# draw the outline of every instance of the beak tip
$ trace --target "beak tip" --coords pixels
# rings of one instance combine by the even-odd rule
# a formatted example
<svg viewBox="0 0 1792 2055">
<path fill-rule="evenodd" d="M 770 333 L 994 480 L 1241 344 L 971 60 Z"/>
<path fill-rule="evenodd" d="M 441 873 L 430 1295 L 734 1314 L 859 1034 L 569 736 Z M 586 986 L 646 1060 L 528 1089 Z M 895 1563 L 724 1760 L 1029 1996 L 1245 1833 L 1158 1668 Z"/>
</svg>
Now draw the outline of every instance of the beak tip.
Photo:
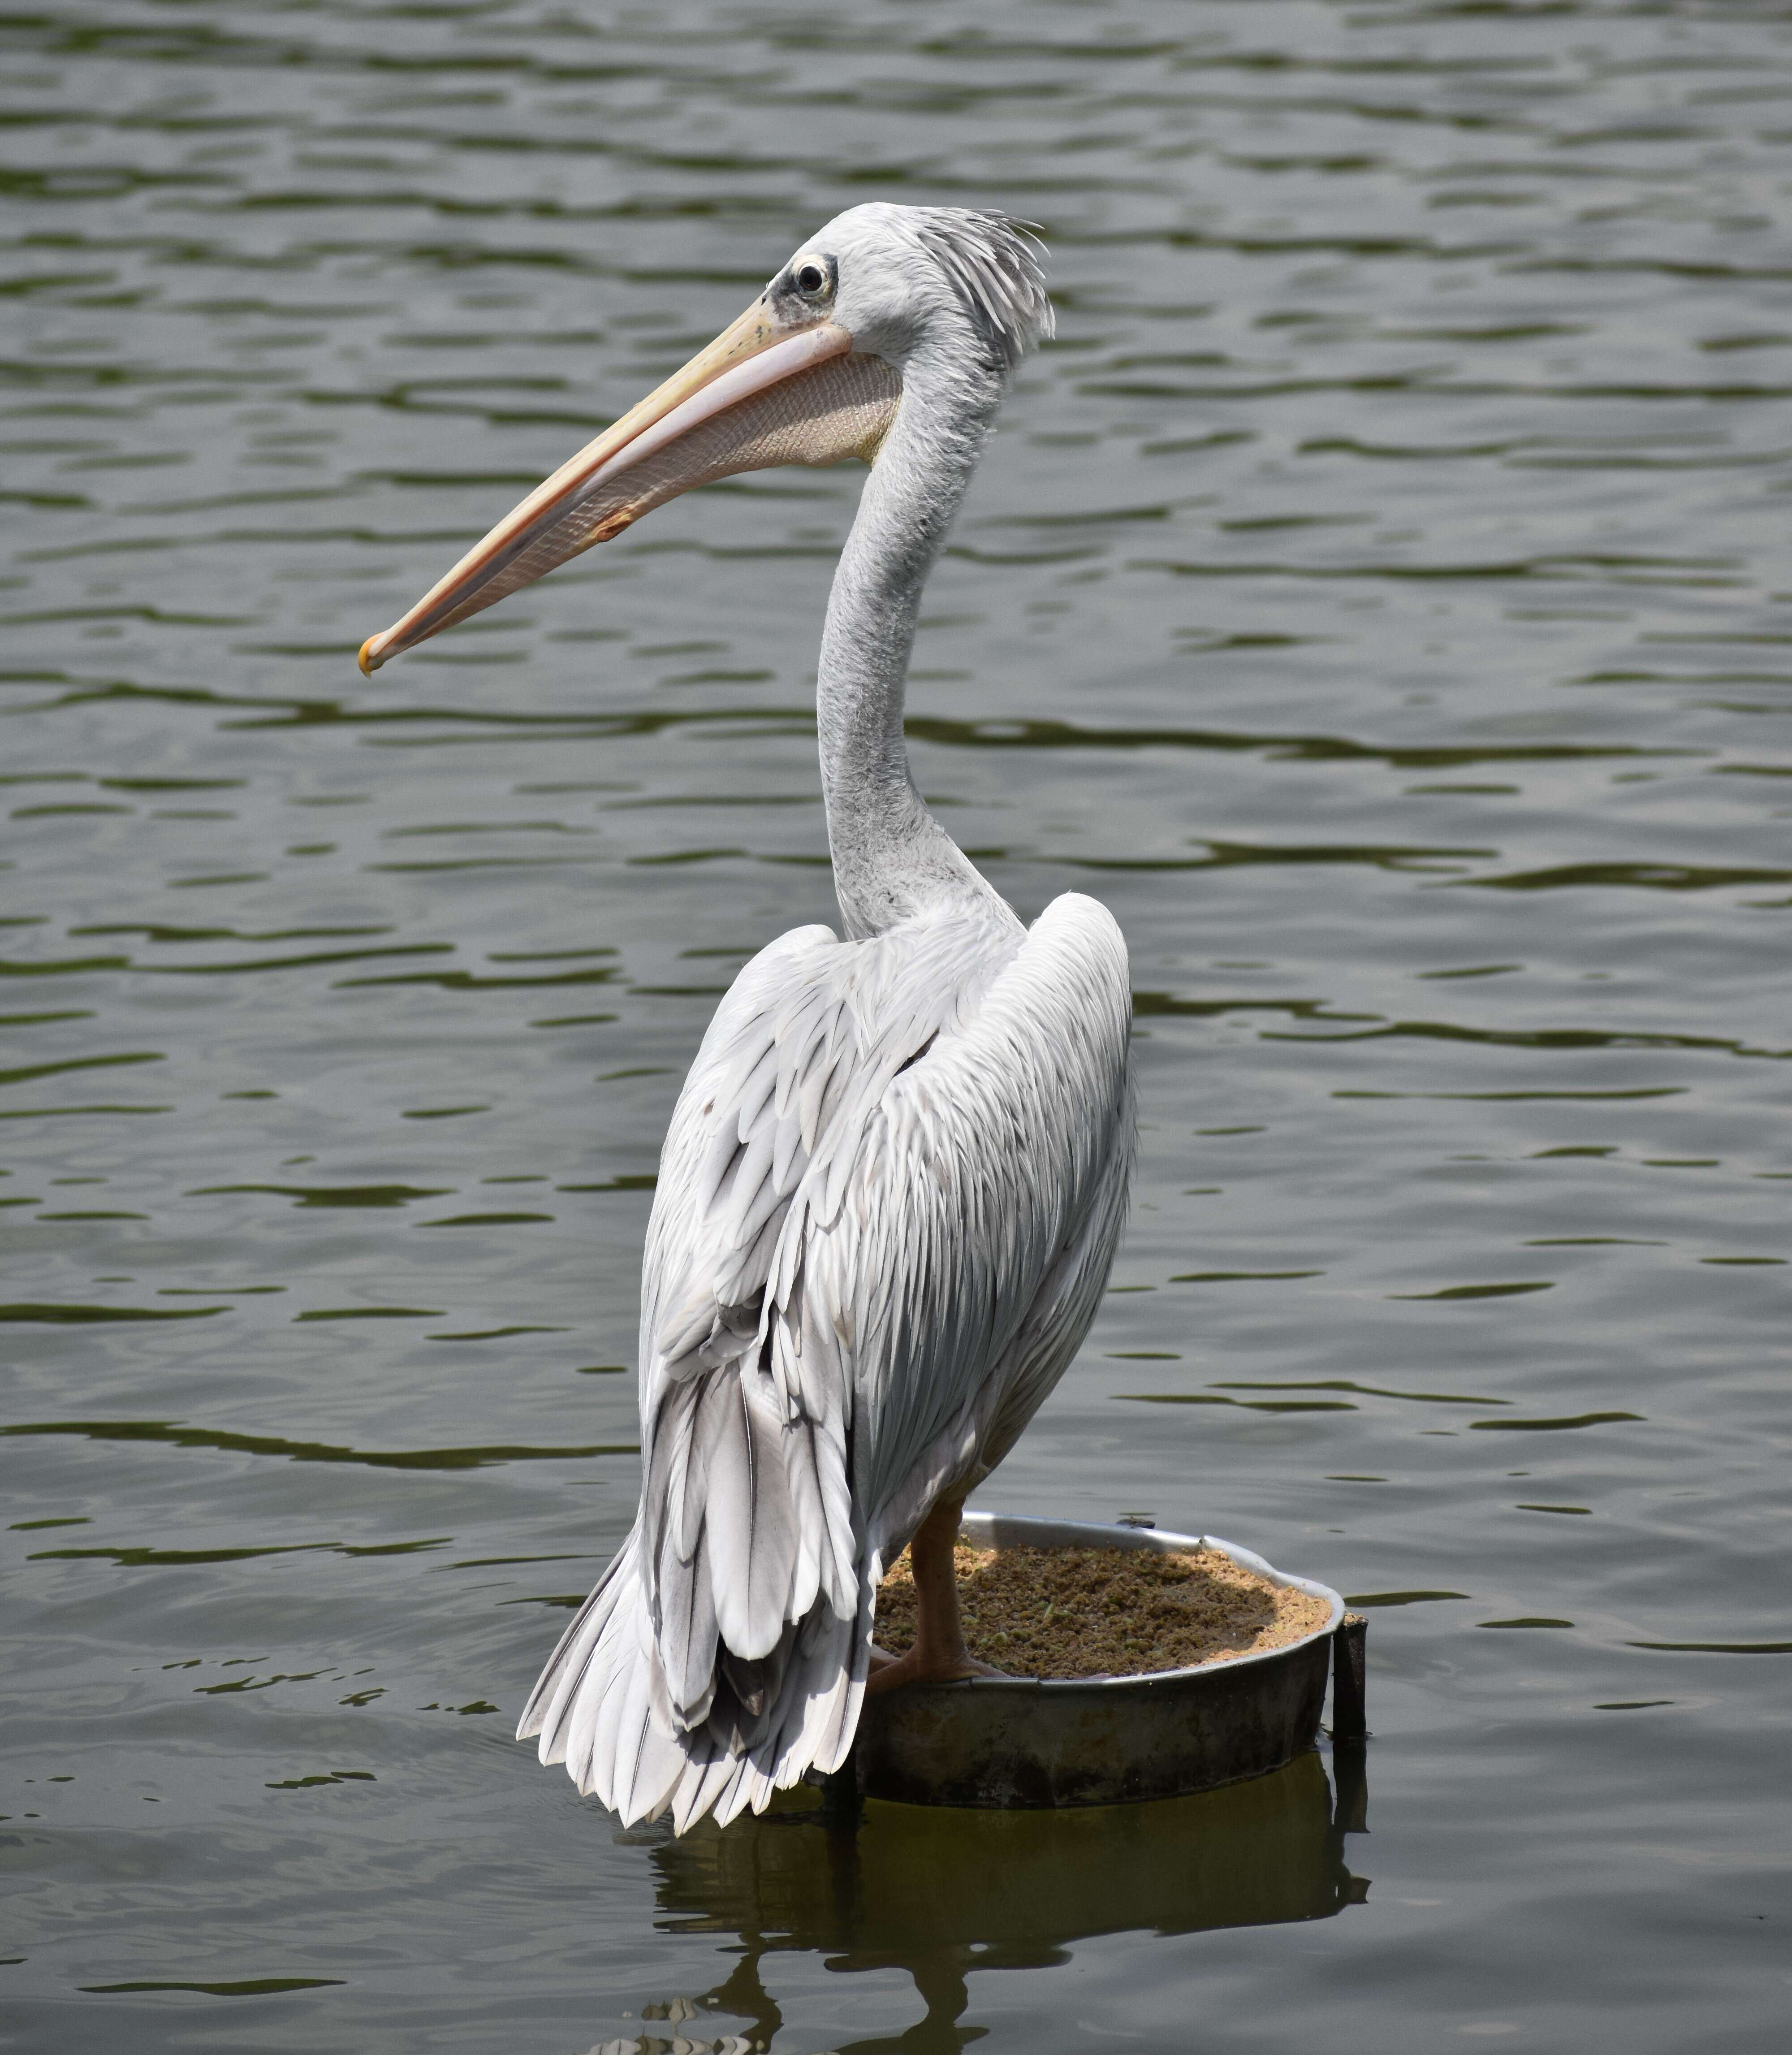
<svg viewBox="0 0 1792 2055">
<path fill-rule="evenodd" d="M 383 638 L 378 634 L 367 639 L 360 647 L 357 657 L 358 668 L 364 676 L 371 676 L 384 659 L 375 647 Z"/>
</svg>

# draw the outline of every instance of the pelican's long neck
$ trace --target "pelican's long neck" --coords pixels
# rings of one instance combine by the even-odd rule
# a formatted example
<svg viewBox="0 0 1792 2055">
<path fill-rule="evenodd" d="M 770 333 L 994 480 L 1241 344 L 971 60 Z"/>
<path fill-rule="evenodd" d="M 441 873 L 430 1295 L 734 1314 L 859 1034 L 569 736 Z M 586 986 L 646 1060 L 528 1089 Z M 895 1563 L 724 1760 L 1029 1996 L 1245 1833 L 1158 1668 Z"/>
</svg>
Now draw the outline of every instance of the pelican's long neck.
<svg viewBox="0 0 1792 2055">
<path fill-rule="evenodd" d="M 926 807 L 910 776 L 904 731 L 904 689 L 923 586 L 959 509 L 1002 395 L 999 378 L 963 361 L 912 361 L 904 367 L 903 400 L 868 482 L 832 588 L 821 655 L 817 704 L 823 786 L 836 892 L 849 935 L 864 938 L 930 907 L 977 903 L 1007 909 Z"/>
</svg>

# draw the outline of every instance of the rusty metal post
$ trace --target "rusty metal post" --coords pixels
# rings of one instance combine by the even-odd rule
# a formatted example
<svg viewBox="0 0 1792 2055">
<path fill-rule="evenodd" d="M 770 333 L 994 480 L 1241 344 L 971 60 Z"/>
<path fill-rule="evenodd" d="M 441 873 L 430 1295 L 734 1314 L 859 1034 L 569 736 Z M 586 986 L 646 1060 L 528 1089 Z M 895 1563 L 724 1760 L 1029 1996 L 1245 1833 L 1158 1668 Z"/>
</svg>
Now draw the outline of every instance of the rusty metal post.
<svg viewBox="0 0 1792 2055">
<path fill-rule="evenodd" d="M 1361 1743 L 1367 1739 L 1365 1678 L 1367 1619 L 1361 1614 L 1346 1613 L 1333 1636 L 1332 1738 L 1334 1743 Z"/>
<path fill-rule="evenodd" d="M 830 1829 L 849 1830 L 856 1828 L 863 1809 L 857 1776 L 857 1749 L 853 1749 L 839 1770 L 826 1776 L 821 1781 L 823 1816 Z"/>
</svg>

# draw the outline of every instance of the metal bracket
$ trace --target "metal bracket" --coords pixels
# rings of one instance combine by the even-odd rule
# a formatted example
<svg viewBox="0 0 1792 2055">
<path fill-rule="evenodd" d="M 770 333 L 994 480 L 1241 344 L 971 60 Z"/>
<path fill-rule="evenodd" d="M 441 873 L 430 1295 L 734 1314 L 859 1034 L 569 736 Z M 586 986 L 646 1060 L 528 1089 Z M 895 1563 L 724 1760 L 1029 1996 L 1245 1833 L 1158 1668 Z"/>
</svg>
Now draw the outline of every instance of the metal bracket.
<svg viewBox="0 0 1792 2055">
<path fill-rule="evenodd" d="M 1366 1619 L 1361 1614 L 1346 1613 L 1333 1635 L 1332 1738 L 1334 1743 L 1362 1743 L 1369 1737 L 1366 1720 Z"/>
</svg>

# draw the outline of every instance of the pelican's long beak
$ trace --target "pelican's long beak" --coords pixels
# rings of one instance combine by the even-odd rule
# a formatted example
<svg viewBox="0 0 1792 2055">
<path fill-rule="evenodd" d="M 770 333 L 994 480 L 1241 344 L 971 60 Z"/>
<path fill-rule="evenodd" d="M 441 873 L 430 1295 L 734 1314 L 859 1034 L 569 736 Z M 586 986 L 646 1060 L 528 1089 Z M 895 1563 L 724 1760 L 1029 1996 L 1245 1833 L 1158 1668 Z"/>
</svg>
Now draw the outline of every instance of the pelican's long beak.
<svg viewBox="0 0 1792 2055">
<path fill-rule="evenodd" d="M 763 299 L 751 307 L 695 358 L 538 487 L 395 625 L 366 641 L 358 657 L 364 673 L 542 576 L 570 557 L 620 532 L 645 512 L 695 486 L 738 471 L 786 463 L 828 463 L 851 455 L 871 459 L 888 429 L 901 392 L 899 376 L 879 357 L 853 355 L 851 335 L 829 321 L 793 332 L 777 326 Z"/>
</svg>

